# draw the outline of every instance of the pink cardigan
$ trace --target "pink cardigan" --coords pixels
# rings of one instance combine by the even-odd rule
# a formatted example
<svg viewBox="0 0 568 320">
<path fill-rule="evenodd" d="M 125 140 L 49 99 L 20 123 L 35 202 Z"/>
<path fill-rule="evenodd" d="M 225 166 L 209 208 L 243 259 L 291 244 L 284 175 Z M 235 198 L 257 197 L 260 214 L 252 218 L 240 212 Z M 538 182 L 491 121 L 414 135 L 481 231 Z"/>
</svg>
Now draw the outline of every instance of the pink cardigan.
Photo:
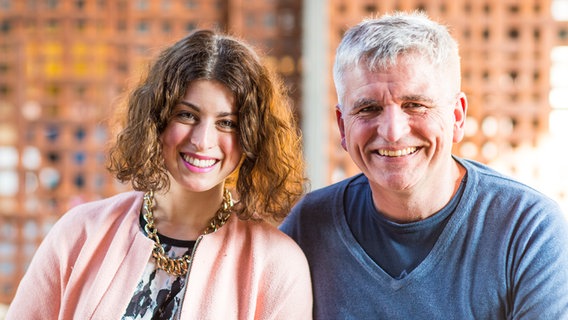
<svg viewBox="0 0 568 320">
<path fill-rule="evenodd" d="M 126 192 L 110 198 L 77 206 L 64 215 L 54 226 L 38 249 L 24 277 L 10 306 L 6 319 L 120 319 L 123 314 L 137 284 L 150 257 L 153 243 L 140 230 L 138 219 L 143 195 L 139 192 Z M 180 319 L 312 319 L 312 293 L 308 265 L 305 257 L 295 242 L 267 223 L 244 222 L 232 216 L 226 225 L 216 232 L 203 237 L 197 247 L 187 283 Z"/>
</svg>

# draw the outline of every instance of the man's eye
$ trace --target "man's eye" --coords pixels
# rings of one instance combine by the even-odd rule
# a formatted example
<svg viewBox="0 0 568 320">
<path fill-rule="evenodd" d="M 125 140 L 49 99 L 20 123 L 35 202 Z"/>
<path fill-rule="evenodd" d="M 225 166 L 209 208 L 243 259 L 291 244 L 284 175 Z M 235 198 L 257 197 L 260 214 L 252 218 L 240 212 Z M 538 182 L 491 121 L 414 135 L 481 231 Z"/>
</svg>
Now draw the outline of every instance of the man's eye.
<svg viewBox="0 0 568 320">
<path fill-rule="evenodd" d="M 408 102 L 403 105 L 404 108 L 423 108 L 426 107 L 422 104 L 414 102 Z"/>
<path fill-rule="evenodd" d="M 372 113 L 381 111 L 381 109 L 379 106 L 375 105 L 369 105 L 367 106 L 362 107 L 357 111 L 360 113 Z"/>
</svg>

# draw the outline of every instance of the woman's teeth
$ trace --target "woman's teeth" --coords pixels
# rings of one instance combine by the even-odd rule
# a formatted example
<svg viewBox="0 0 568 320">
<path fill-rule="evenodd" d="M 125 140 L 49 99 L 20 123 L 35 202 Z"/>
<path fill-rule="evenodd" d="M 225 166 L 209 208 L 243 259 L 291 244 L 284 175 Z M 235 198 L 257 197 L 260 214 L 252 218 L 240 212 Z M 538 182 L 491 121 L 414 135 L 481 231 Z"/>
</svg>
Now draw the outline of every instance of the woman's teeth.
<svg viewBox="0 0 568 320">
<path fill-rule="evenodd" d="M 192 157 L 184 155 L 182 155 L 183 159 L 190 164 L 196 167 L 203 168 L 209 167 L 215 164 L 216 160 L 212 159 L 205 160 Z"/>
</svg>

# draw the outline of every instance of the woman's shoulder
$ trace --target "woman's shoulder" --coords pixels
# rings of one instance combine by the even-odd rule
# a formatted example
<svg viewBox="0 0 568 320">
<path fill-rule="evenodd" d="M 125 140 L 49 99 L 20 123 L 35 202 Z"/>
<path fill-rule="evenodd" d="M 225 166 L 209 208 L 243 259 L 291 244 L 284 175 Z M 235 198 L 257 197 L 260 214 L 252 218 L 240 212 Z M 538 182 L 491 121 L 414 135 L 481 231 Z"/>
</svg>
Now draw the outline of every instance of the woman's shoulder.
<svg viewBox="0 0 568 320">
<path fill-rule="evenodd" d="M 234 228 L 240 236 L 242 241 L 250 243 L 251 249 L 257 251 L 256 254 L 260 254 L 263 252 L 268 255 L 277 255 L 284 259 L 293 257 L 305 259 L 302 251 L 295 241 L 287 235 L 281 231 L 273 224 L 263 221 L 254 221 L 235 219 L 234 224 Z"/>
<path fill-rule="evenodd" d="M 285 236 L 282 232 L 278 230 L 275 225 L 266 221 L 232 219 L 235 228 L 241 232 L 245 233 L 247 237 L 252 237 L 262 239 L 273 239 L 276 241 L 287 241 L 281 236 Z"/>
<path fill-rule="evenodd" d="M 129 212 L 136 210 L 138 211 L 141 206 L 143 196 L 141 192 L 133 191 L 127 191 L 113 196 L 79 204 L 70 209 L 60 217 L 56 225 L 61 228 L 65 228 L 73 226 L 105 224 L 119 219 Z"/>
<path fill-rule="evenodd" d="M 73 254 L 78 254 L 82 249 L 89 238 L 101 239 L 115 231 L 119 227 L 124 226 L 130 230 L 136 222 L 138 216 L 134 213 L 139 212 L 139 208 L 134 211 L 137 201 L 141 206 L 142 198 L 142 194 L 137 192 L 126 192 L 111 197 L 79 204 L 72 208 L 60 217 L 57 221 L 50 229 L 42 242 L 43 252 L 56 252 L 56 255 L 62 255 L 66 259 L 70 259 Z"/>
</svg>

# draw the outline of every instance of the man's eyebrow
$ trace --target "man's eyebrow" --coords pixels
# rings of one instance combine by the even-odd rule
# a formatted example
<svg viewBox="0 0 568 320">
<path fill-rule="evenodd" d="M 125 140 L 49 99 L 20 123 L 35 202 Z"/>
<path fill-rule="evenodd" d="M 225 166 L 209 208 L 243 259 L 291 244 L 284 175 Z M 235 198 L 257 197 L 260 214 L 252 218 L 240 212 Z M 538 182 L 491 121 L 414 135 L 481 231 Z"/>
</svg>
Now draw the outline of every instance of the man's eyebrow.
<svg viewBox="0 0 568 320">
<path fill-rule="evenodd" d="M 377 100 L 369 98 L 362 98 L 357 100 L 356 100 L 353 105 L 354 108 L 361 108 L 359 107 L 370 105 L 379 103 L 377 101 Z"/>
<path fill-rule="evenodd" d="M 427 96 L 418 94 L 414 95 L 415 94 L 409 94 L 407 95 L 403 95 L 395 98 L 398 101 L 413 101 L 425 103 L 430 104 L 434 104 L 435 101 L 431 98 Z M 371 105 L 380 105 L 379 101 L 375 99 L 369 98 L 362 98 L 355 101 L 353 105 L 353 109 L 357 109 L 363 107 Z"/>
<path fill-rule="evenodd" d="M 434 103 L 434 101 L 432 98 L 422 95 L 404 95 L 398 98 L 401 101 L 416 101 L 430 103 Z"/>
</svg>

